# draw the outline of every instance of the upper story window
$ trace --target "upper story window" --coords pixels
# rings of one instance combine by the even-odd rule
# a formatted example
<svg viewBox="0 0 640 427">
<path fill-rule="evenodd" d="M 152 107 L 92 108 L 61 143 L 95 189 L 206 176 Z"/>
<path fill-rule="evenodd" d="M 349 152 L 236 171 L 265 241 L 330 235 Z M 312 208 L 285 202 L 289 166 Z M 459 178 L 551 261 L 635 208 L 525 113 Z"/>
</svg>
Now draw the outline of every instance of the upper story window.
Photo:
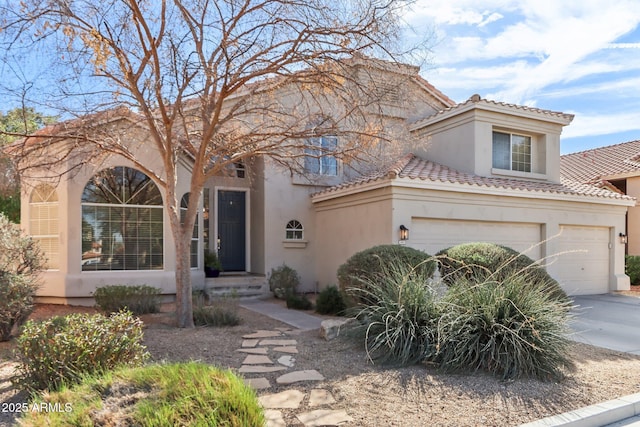
<svg viewBox="0 0 640 427">
<path fill-rule="evenodd" d="M 296 220 L 292 220 L 287 223 L 286 228 L 286 239 L 291 240 L 303 240 L 303 232 L 304 230 L 302 224 Z"/>
<path fill-rule="evenodd" d="M 493 132 L 493 167 L 499 169 L 526 172 L 532 172 L 532 145 L 531 137 L 523 135 L 500 132 Z"/>
<path fill-rule="evenodd" d="M 46 268 L 51 269 L 59 269 L 59 211 L 58 196 L 55 190 L 52 186 L 45 184 L 41 184 L 34 189 L 30 197 L 29 204 L 29 227 L 32 238 L 38 242 L 46 258 Z"/>
<path fill-rule="evenodd" d="M 305 170 L 307 173 L 321 175 L 336 176 L 338 172 L 337 158 L 333 156 L 337 149 L 338 143 L 338 138 L 335 136 L 324 136 L 312 138 L 308 141 L 309 145 L 318 148 L 312 148 L 310 147 L 305 150 Z"/>
<path fill-rule="evenodd" d="M 101 171 L 92 177 L 86 185 L 82 194 L 82 271 L 124 270 L 147 270 L 163 268 L 163 210 L 161 193 L 155 183 L 145 174 L 135 169 L 127 167 L 113 167 Z"/>
</svg>

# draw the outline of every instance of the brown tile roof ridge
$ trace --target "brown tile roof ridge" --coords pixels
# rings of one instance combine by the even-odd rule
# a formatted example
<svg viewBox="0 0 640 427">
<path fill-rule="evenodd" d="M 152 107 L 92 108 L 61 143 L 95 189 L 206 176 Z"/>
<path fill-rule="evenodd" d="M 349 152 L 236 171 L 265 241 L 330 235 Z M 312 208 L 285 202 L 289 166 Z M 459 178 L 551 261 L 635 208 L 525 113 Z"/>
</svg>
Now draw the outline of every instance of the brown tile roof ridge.
<svg viewBox="0 0 640 427">
<path fill-rule="evenodd" d="M 603 179 L 616 175 L 636 172 L 640 175 L 640 139 L 607 146 L 594 148 L 574 153 L 566 154 L 561 156 L 560 164 L 561 168 L 561 175 L 574 180 L 599 185 Z"/>
<path fill-rule="evenodd" d="M 478 187 L 524 191 L 535 193 L 542 193 L 597 197 L 609 199 L 633 200 L 633 198 L 607 189 L 562 178 L 560 183 L 546 182 L 512 178 L 492 177 L 486 177 L 459 171 L 444 165 L 420 158 L 413 154 L 407 154 L 391 166 L 379 172 L 326 189 L 312 195 L 328 194 L 346 188 L 353 188 L 385 178 L 390 179 L 405 179 L 467 185 Z"/>
<path fill-rule="evenodd" d="M 429 116 L 419 119 L 412 123 L 415 126 L 423 122 L 427 121 L 451 111 L 462 108 L 462 107 L 473 104 L 479 104 L 500 106 L 509 108 L 553 117 L 562 118 L 569 121 L 573 120 L 574 115 L 561 112 L 533 107 L 486 99 L 477 94 L 474 94 L 467 100 L 461 103 L 456 104 L 448 108 L 439 111 Z"/>
</svg>

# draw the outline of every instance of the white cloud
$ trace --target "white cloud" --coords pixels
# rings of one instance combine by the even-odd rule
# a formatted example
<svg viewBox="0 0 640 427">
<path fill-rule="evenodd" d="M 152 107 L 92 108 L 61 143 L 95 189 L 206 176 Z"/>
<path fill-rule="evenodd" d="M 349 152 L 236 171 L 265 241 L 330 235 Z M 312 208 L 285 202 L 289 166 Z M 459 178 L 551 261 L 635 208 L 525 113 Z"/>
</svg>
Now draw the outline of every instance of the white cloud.
<svg viewBox="0 0 640 427">
<path fill-rule="evenodd" d="M 414 22 L 428 19 L 440 25 L 438 29 L 444 37 L 442 43 L 435 47 L 434 55 L 437 66 L 456 69 L 459 77 L 478 76 L 479 63 L 488 70 L 488 74 L 499 76 L 503 83 L 492 91 L 504 101 L 519 103 L 532 98 L 544 88 L 555 83 L 569 81 L 596 73 L 609 72 L 612 62 L 600 64 L 589 58 L 604 50 L 612 52 L 617 45 L 621 53 L 636 44 L 615 44 L 618 38 L 634 29 L 640 22 L 640 2 L 632 1 L 585 0 L 580 2 L 533 1 L 506 1 L 437 0 L 428 2 L 418 1 L 416 10 L 408 18 Z M 487 84 L 482 84 L 478 78 L 471 79 L 480 84 L 475 91 L 480 91 L 484 88 L 494 88 L 493 82 L 499 78 L 489 78 Z M 504 73 L 508 61 L 516 63 L 511 69 L 511 73 Z M 469 28 L 463 32 L 453 25 L 466 24 Z M 465 71 L 465 65 L 472 62 L 473 66 Z M 495 61 L 499 62 L 498 68 L 493 65 Z M 527 61 L 523 67 L 522 59 Z"/>
<path fill-rule="evenodd" d="M 606 135 L 629 131 L 640 131 L 640 111 L 633 111 L 624 113 L 605 115 L 588 115 L 577 113 L 572 123 L 563 129 L 562 138 L 565 139 L 590 136 Z"/>
</svg>

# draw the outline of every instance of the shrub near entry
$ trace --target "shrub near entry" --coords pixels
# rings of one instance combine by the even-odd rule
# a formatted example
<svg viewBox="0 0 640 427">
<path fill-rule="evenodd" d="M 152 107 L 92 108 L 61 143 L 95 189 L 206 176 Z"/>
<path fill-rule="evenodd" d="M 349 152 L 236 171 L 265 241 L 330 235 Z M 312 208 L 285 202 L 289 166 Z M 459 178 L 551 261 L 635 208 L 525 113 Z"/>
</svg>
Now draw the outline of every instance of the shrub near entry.
<svg viewBox="0 0 640 427">
<path fill-rule="evenodd" d="M 45 389 L 54 390 L 65 384 L 77 383 L 87 374 L 100 373 L 122 365 L 139 366 L 149 357 L 143 344 L 143 325 L 141 320 L 126 312 L 120 312 L 107 317 L 103 315 L 74 314 L 63 317 L 56 317 L 42 321 L 28 321 L 23 327 L 21 335 L 17 338 L 16 357 L 19 364 L 15 381 L 16 385 L 31 391 Z"/>
<path fill-rule="evenodd" d="M 430 278 L 435 270 L 435 263 L 431 256 L 421 251 L 402 245 L 379 245 L 354 254 L 338 269 L 338 279 L 340 290 L 350 296 L 348 303 L 352 305 L 362 302 L 361 298 L 366 297 L 366 292 L 354 294 L 347 290 L 352 289 L 359 289 L 371 282 L 375 282 L 381 279 L 387 272 L 392 264 L 396 266 L 401 264 L 407 266 L 421 277 Z"/>
<path fill-rule="evenodd" d="M 491 243 L 480 242 L 456 245 L 436 253 L 443 282 L 450 285 L 463 281 L 478 283 L 489 281 L 501 282 L 508 279 L 520 278 L 523 286 L 533 286 L 543 289 L 556 299 L 567 301 L 568 297 L 557 281 L 550 276 L 543 267 L 527 256 L 510 248 Z"/>
<path fill-rule="evenodd" d="M 159 305 L 161 289 L 145 285 L 108 285 L 110 286 L 98 287 L 94 293 L 94 298 L 96 302 L 96 306 L 106 313 L 114 313 L 123 310 L 127 310 L 137 315 L 151 313 L 157 313 L 159 310 Z"/>
</svg>

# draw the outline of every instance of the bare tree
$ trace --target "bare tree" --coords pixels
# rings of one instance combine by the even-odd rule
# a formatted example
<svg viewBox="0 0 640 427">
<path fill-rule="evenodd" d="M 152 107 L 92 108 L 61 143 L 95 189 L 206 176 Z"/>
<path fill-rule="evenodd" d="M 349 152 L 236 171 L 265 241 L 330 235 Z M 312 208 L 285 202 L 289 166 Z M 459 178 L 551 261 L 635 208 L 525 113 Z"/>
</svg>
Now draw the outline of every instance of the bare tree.
<svg viewBox="0 0 640 427">
<path fill-rule="evenodd" d="M 403 3 L 397 0 L 26 0 L 19 2 L 7 1 L 0 12 L 6 64 L 14 60 L 21 49 L 53 53 L 49 86 L 58 90 L 46 98 L 64 110 L 63 117 L 73 112 L 77 119 L 43 129 L 13 150 L 22 172 L 55 166 L 60 173 L 67 173 L 100 153 L 121 155 L 147 174 L 165 191 L 165 203 L 178 255 L 176 274 L 177 320 L 179 327 L 193 327 L 189 250 L 200 195 L 207 178 L 224 173 L 237 162 L 263 155 L 295 172 L 300 171 L 304 154 L 308 154 L 308 137 L 325 134 L 344 135 L 344 144 L 329 152 L 314 152 L 319 156 L 335 156 L 349 163 L 383 138 L 381 127 L 367 118 L 379 97 L 371 88 L 372 79 L 362 84 L 363 56 L 386 55 L 388 68 L 395 66 L 388 49 L 397 34 L 398 13 Z M 162 170 L 152 170 L 123 137 L 116 135 L 108 124 L 118 116 L 144 127 L 162 163 Z M 187 157 L 191 163 L 190 196 L 186 213 L 181 222 L 180 195 L 176 193 L 178 160 Z"/>
</svg>

